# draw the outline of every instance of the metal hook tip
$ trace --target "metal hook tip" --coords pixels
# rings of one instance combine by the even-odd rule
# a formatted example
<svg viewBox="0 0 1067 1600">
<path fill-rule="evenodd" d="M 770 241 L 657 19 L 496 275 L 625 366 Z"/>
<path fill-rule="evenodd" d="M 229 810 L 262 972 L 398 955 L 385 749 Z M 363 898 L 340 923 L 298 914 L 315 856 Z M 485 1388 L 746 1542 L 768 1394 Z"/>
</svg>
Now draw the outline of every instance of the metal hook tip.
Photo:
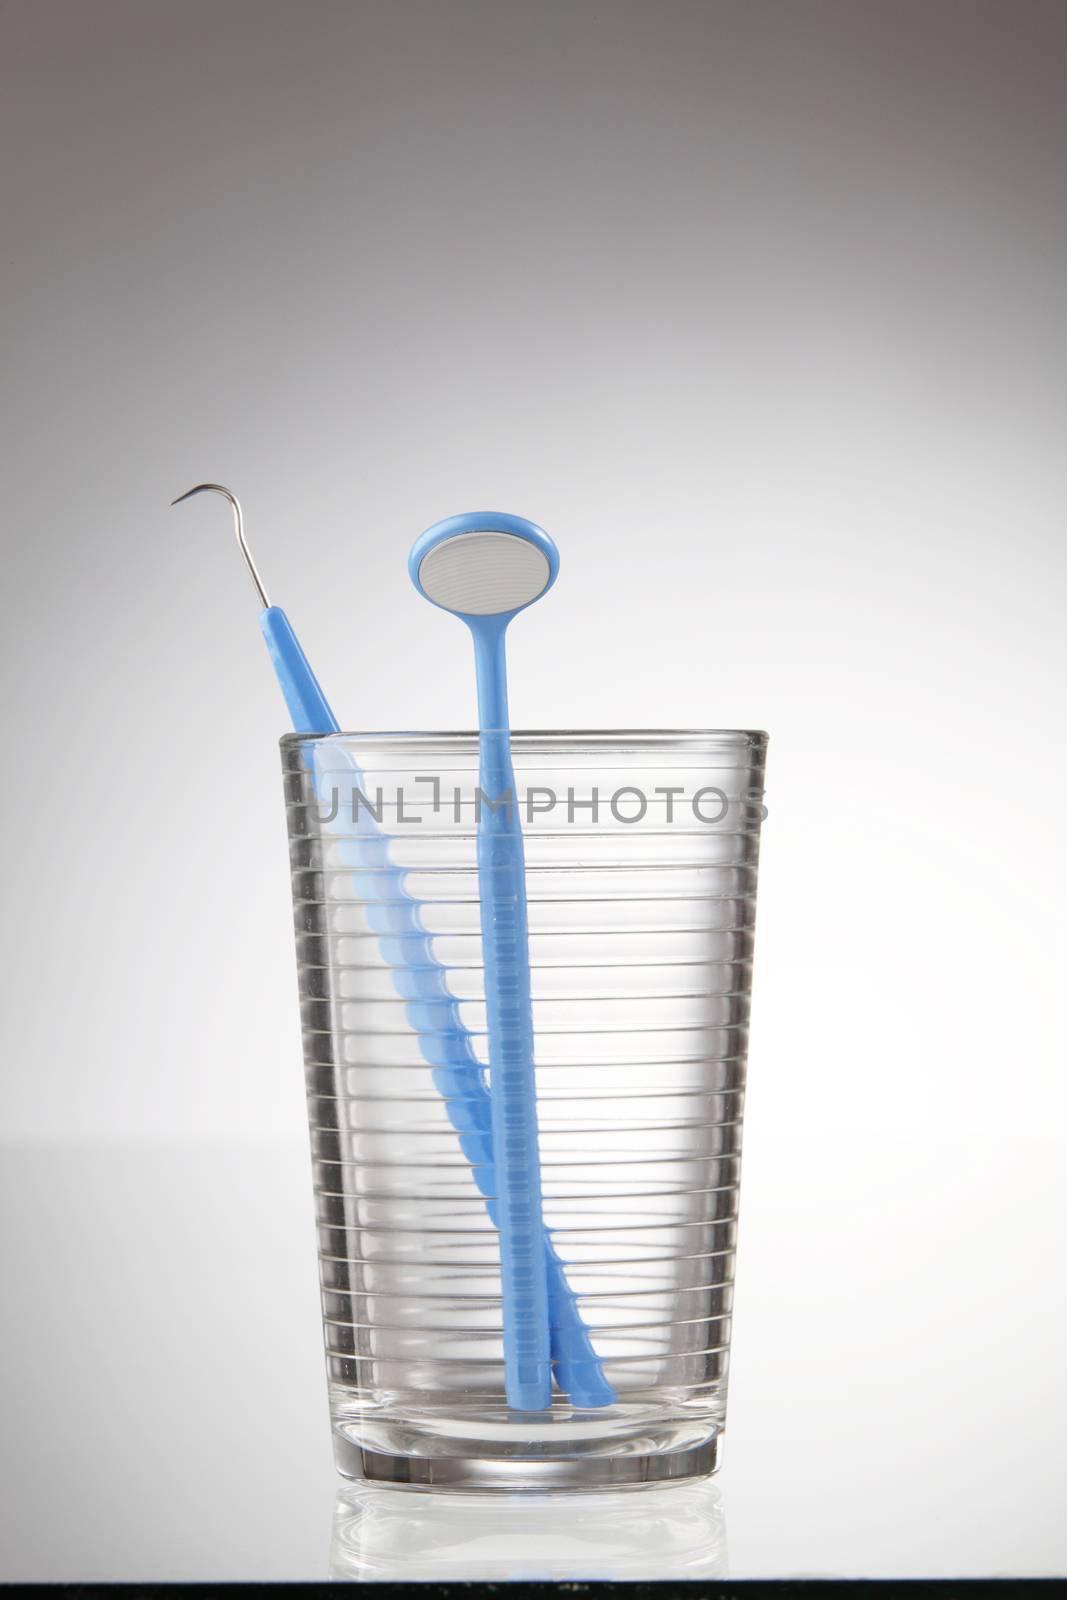
<svg viewBox="0 0 1067 1600">
<path fill-rule="evenodd" d="M 239 503 L 235 494 L 224 485 L 205 482 L 196 485 L 169 503 L 173 506 L 201 492 L 214 492 L 223 496 L 235 507 L 239 509 Z"/>
<path fill-rule="evenodd" d="M 237 541 L 264 609 L 270 609 L 270 603 L 245 538 L 241 506 L 235 494 L 223 485 L 212 483 L 202 483 L 194 486 L 171 502 L 172 507 L 201 492 L 216 492 L 230 502 L 234 514 L 235 532 Z"/>
</svg>

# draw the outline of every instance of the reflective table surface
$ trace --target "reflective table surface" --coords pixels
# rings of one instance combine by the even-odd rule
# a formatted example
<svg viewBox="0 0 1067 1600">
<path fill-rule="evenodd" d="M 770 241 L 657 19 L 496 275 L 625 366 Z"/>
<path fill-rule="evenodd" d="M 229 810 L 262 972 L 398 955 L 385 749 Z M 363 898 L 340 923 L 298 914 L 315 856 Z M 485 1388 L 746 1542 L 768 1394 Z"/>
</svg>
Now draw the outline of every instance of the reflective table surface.
<svg viewBox="0 0 1067 1600">
<path fill-rule="evenodd" d="M 1063 1387 L 1064 1299 L 1055 1241 L 1062 1237 L 1063 1199 L 1053 1147 L 1036 1142 L 1006 1181 L 990 1182 L 987 1151 L 915 1145 L 902 1186 L 894 1150 L 824 1151 L 824 1160 L 751 1144 L 746 1168 L 732 1392 L 723 1471 L 711 1481 L 585 1496 L 476 1498 L 349 1484 L 335 1475 L 329 1447 L 306 1146 L 298 1137 L 281 1145 L 19 1145 L 2 1150 L 4 1311 L 0 1384 L 3 1420 L 0 1568 L 2 1580 L 398 1580 L 1050 1574 L 1067 1572 L 1067 1521 L 1060 1510 L 1067 1458 Z"/>
</svg>

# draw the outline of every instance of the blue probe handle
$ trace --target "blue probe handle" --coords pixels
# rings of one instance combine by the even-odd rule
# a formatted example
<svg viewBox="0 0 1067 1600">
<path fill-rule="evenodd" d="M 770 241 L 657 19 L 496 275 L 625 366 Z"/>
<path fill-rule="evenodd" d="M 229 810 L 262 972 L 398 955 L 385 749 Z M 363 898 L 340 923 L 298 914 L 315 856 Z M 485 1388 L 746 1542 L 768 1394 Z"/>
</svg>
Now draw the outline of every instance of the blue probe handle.
<svg viewBox="0 0 1067 1600">
<path fill-rule="evenodd" d="M 313 672 L 286 614 L 280 607 L 271 606 L 261 611 L 259 621 L 275 671 L 289 710 L 294 730 L 298 733 L 334 733 L 340 731 L 339 725 Z"/>
</svg>

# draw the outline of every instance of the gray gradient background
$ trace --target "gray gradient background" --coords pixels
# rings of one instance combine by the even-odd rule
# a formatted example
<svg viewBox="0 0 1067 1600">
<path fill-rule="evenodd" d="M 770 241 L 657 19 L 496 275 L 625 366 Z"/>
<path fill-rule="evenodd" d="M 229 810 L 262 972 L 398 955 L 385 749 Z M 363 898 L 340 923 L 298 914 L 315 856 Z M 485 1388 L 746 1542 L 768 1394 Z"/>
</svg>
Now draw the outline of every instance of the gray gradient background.
<svg viewBox="0 0 1067 1600">
<path fill-rule="evenodd" d="M 319 1576 L 333 1496 L 322 1394 L 277 739 L 285 724 L 223 505 L 206 499 L 170 512 L 168 499 L 204 477 L 235 487 L 270 593 L 290 611 L 346 726 L 469 726 L 473 696 L 464 639 L 413 595 L 403 561 L 414 534 L 440 516 L 485 505 L 534 517 L 558 538 L 564 569 L 550 601 L 513 632 L 513 709 L 516 726 L 765 726 L 771 734 L 729 1460 L 721 1482 L 734 1573 L 1059 1571 L 1067 1567 L 1059 1494 L 1064 1467 L 1064 819 L 1067 11 L 1061 3 L 825 0 L 644 3 L 0 2 L 4 616 L 4 1228 L 7 1577 Z"/>
</svg>

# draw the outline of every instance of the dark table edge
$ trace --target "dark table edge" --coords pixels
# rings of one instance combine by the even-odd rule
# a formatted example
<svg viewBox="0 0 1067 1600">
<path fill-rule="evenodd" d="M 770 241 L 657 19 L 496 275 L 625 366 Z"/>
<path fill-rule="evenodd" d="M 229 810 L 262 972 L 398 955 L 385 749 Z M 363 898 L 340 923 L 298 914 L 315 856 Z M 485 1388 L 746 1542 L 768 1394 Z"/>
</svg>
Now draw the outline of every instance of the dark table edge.
<svg viewBox="0 0 1067 1600">
<path fill-rule="evenodd" d="M 804 1600 L 848 1600 L 849 1595 L 890 1597 L 898 1592 L 930 1600 L 1001 1600 L 1013 1593 L 1067 1594 L 1067 1578 L 1051 1576 L 948 1579 L 712 1579 L 651 1581 L 467 1582 L 409 1582 L 357 1583 L 353 1585 L 366 1600 L 393 1600 L 410 1592 L 415 1600 L 439 1596 L 439 1600 L 477 1600 L 481 1595 L 499 1600 L 531 1600 L 555 1592 L 585 1600 L 613 1594 L 620 1600 L 678 1596 L 680 1600 L 788 1600 L 792 1595 Z M 0 1583 L 3 1600 L 16 1600 L 23 1595 L 43 1600 L 51 1594 L 64 1600 L 91 1600 L 97 1596 L 117 1595 L 128 1600 L 203 1600 L 217 1594 L 236 1600 L 260 1594 L 278 1600 L 289 1594 L 302 1600 L 338 1600 L 338 1588 L 346 1586 L 346 1579 L 332 1582 L 223 1583 Z"/>
</svg>

